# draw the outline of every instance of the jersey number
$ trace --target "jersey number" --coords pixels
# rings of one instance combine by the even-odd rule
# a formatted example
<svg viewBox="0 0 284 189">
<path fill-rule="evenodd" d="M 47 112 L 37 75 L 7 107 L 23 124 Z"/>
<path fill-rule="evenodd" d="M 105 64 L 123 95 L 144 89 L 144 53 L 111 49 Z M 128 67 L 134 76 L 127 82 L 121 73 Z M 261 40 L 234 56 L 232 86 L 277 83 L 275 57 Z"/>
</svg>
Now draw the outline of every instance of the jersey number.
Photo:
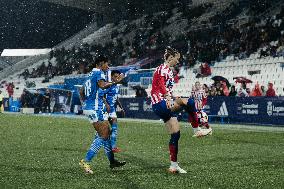
<svg viewBox="0 0 284 189">
<path fill-rule="evenodd" d="M 86 81 L 85 84 L 85 95 L 88 96 L 90 95 L 91 91 L 91 80 L 90 79 Z"/>
</svg>

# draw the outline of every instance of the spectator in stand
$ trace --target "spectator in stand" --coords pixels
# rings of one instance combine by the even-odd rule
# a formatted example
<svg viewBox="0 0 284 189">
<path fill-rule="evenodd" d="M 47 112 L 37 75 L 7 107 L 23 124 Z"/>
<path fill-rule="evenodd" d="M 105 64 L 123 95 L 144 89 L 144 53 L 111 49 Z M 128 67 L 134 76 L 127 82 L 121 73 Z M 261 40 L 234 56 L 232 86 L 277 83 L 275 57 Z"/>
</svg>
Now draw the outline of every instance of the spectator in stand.
<svg viewBox="0 0 284 189">
<path fill-rule="evenodd" d="M 227 82 L 221 81 L 221 86 L 223 90 L 223 94 L 226 96 L 229 96 L 229 90 L 226 83 Z"/>
<path fill-rule="evenodd" d="M 217 91 L 215 86 L 212 86 L 210 91 L 209 92 L 209 96 L 217 96 Z"/>
<path fill-rule="evenodd" d="M 216 96 L 224 96 L 224 91 L 222 87 L 222 84 L 219 82 L 217 82 L 216 85 L 216 94 L 217 92 Z"/>
<path fill-rule="evenodd" d="M 90 69 L 88 68 L 87 68 L 86 64 L 84 62 L 79 64 L 79 69 L 77 73 L 80 74 L 85 74 L 89 71 L 87 69 Z"/>
<path fill-rule="evenodd" d="M 209 96 L 209 91 L 210 93 L 209 88 L 206 84 L 203 84 L 203 88 L 205 92 L 206 96 Z"/>
<path fill-rule="evenodd" d="M 49 90 L 50 89 L 46 89 L 46 93 L 44 95 L 43 110 L 43 111 L 45 114 L 47 109 L 49 114 L 50 112 L 51 114 L 50 103 L 51 96 Z"/>
<path fill-rule="evenodd" d="M 200 67 L 200 70 L 196 77 L 198 78 L 202 77 L 206 77 L 210 75 L 211 75 L 211 69 L 208 63 L 204 62 L 206 63 L 202 63 Z"/>
<path fill-rule="evenodd" d="M 14 91 L 14 87 L 15 87 L 13 83 L 14 82 L 10 83 L 9 83 L 6 89 L 8 93 L 10 99 L 10 97 L 13 97 Z"/>
<path fill-rule="evenodd" d="M 258 83 L 256 83 L 255 86 L 251 92 L 250 96 L 255 96 L 253 97 L 258 96 L 262 96 L 262 92 L 261 91 Z"/>
<path fill-rule="evenodd" d="M 71 104 L 72 96 L 72 92 L 68 91 L 67 95 L 64 101 L 64 103 L 62 109 L 64 113 L 70 113 L 71 111 Z"/>
<path fill-rule="evenodd" d="M 22 107 L 27 108 L 34 108 L 35 106 L 36 98 L 36 94 L 34 94 L 30 92 L 26 89 L 24 89 L 22 94 L 20 98 L 21 103 Z"/>
<path fill-rule="evenodd" d="M 262 96 L 266 96 L 266 91 L 264 86 L 261 86 L 261 90 Z"/>
<path fill-rule="evenodd" d="M 249 97 L 249 95 L 246 90 L 247 89 L 240 88 L 238 91 L 238 95 L 236 96 L 241 97 Z"/>
<path fill-rule="evenodd" d="M 36 95 L 35 108 L 34 113 L 37 114 L 42 112 L 42 108 L 44 97 L 42 93 L 38 90 L 36 93 Z"/>
<path fill-rule="evenodd" d="M 4 98 L 1 90 L 0 91 L 0 113 L 2 113 L 2 109 L 3 99 Z"/>
<path fill-rule="evenodd" d="M 273 84 L 272 83 L 268 83 L 268 89 L 266 93 L 266 96 L 271 97 L 275 97 L 276 95 L 275 90 L 273 88 Z"/>
<path fill-rule="evenodd" d="M 247 97 L 250 95 L 247 93 L 247 89 L 246 84 L 247 83 L 243 82 L 240 88 L 237 93 L 237 96 L 240 97 Z"/>
<path fill-rule="evenodd" d="M 251 91 L 250 88 L 246 88 L 246 91 L 249 97 L 251 95 Z"/>
<path fill-rule="evenodd" d="M 237 92 L 234 85 L 232 85 L 231 88 L 229 95 L 230 96 L 235 96 L 233 97 L 237 96 Z"/>
<path fill-rule="evenodd" d="M 239 59 L 243 59 L 247 58 L 247 52 L 241 47 L 240 46 L 239 53 L 238 59 L 239 57 Z"/>
</svg>

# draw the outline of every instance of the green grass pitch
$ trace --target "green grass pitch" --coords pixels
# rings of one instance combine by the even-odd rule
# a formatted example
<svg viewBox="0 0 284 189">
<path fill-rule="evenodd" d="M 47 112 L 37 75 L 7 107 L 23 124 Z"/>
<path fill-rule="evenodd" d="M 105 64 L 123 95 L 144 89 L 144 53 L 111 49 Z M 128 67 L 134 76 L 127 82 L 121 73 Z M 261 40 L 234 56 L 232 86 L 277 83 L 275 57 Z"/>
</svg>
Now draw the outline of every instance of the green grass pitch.
<svg viewBox="0 0 284 189">
<path fill-rule="evenodd" d="M 199 139 L 192 137 L 192 129 L 184 127 L 184 122 L 182 126 L 178 160 L 181 167 L 188 171 L 188 174 L 173 175 L 166 172 L 169 165 L 168 146 L 169 138 L 161 122 L 119 120 L 119 134 L 118 143 L 124 152 L 115 155 L 118 159 L 127 161 L 127 166 L 111 171 L 108 166 L 108 162 L 102 149 L 92 163 L 94 175 L 85 175 L 78 165 L 80 159 L 84 157 L 94 135 L 94 130 L 86 119 L 78 119 L 17 115 L 0 114 L 0 188 L 81 188 L 95 188 L 102 189 L 107 188 L 122 189 L 129 188 L 133 189 L 166 188 L 255 188 L 284 188 L 284 128 L 279 128 L 227 125 L 213 125 L 214 131 L 213 136 Z"/>
</svg>

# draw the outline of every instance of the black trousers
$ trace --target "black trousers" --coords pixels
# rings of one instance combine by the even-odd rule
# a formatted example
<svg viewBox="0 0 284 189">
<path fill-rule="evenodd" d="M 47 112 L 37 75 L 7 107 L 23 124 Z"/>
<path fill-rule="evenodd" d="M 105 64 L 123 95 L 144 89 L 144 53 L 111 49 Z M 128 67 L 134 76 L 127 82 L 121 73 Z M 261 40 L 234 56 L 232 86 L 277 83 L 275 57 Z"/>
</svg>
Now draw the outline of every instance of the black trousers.
<svg viewBox="0 0 284 189">
<path fill-rule="evenodd" d="M 50 103 L 45 103 L 43 106 L 43 112 L 47 113 L 46 112 L 47 109 L 49 113 L 51 113 L 50 104 Z"/>
</svg>

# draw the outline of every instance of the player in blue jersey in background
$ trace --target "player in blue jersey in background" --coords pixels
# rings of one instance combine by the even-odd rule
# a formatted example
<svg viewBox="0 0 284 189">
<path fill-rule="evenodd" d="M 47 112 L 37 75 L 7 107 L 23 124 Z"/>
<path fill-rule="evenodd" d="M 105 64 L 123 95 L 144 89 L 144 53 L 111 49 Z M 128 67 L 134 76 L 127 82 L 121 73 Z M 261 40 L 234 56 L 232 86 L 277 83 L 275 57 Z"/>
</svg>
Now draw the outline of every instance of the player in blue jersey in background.
<svg viewBox="0 0 284 189">
<path fill-rule="evenodd" d="M 111 139 L 112 151 L 115 153 L 117 153 L 121 151 L 117 146 L 117 133 L 118 127 L 117 122 L 116 105 L 120 106 L 120 107 L 123 113 L 124 112 L 123 108 L 118 98 L 119 90 L 119 89 L 118 85 L 113 85 L 107 90 L 106 95 L 106 102 L 109 106 L 109 119 L 111 126 L 112 130 L 111 131 Z M 113 70 L 112 72 L 111 70 L 111 81 L 113 82 L 119 79 L 121 72 L 117 70 Z"/>
<path fill-rule="evenodd" d="M 100 107 L 99 106 L 99 94 L 98 92 L 99 88 L 106 89 L 118 83 L 124 78 L 121 74 L 116 81 L 112 82 L 108 82 L 105 80 L 105 76 L 104 72 L 109 69 L 108 64 L 108 59 L 100 55 L 95 62 L 95 66 L 86 79 L 82 88 L 80 91 L 80 96 L 82 101 L 84 102 L 83 107 L 83 113 L 87 116 L 97 132 L 97 137 L 95 137 L 84 159 L 81 160 L 79 164 L 84 170 L 88 174 L 93 174 L 90 164 L 91 160 L 96 156 L 102 145 L 104 147 L 105 153 L 108 158 L 110 162 L 110 168 L 118 167 L 122 166 L 126 164 L 126 162 L 122 162 L 115 160 L 114 155 L 112 151 L 110 137 L 110 130 L 108 121 L 104 120 L 104 116 L 102 111 L 99 111 Z"/>
<path fill-rule="evenodd" d="M 122 151 L 117 147 L 117 133 L 118 127 L 117 122 L 116 105 L 118 105 L 121 109 L 121 110 L 124 115 L 124 111 L 122 106 L 118 98 L 119 90 L 119 86 L 115 84 L 110 87 L 106 89 L 99 89 L 99 106 L 100 111 L 102 111 L 107 114 L 107 117 L 104 117 L 106 121 L 108 119 L 111 125 L 111 142 L 112 150 L 115 154 Z M 112 70 L 114 71 L 107 71 L 105 74 L 107 78 L 108 76 L 107 80 L 111 82 L 114 82 L 118 80 L 121 74 L 121 72 L 117 70 Z"/>
</svg>

